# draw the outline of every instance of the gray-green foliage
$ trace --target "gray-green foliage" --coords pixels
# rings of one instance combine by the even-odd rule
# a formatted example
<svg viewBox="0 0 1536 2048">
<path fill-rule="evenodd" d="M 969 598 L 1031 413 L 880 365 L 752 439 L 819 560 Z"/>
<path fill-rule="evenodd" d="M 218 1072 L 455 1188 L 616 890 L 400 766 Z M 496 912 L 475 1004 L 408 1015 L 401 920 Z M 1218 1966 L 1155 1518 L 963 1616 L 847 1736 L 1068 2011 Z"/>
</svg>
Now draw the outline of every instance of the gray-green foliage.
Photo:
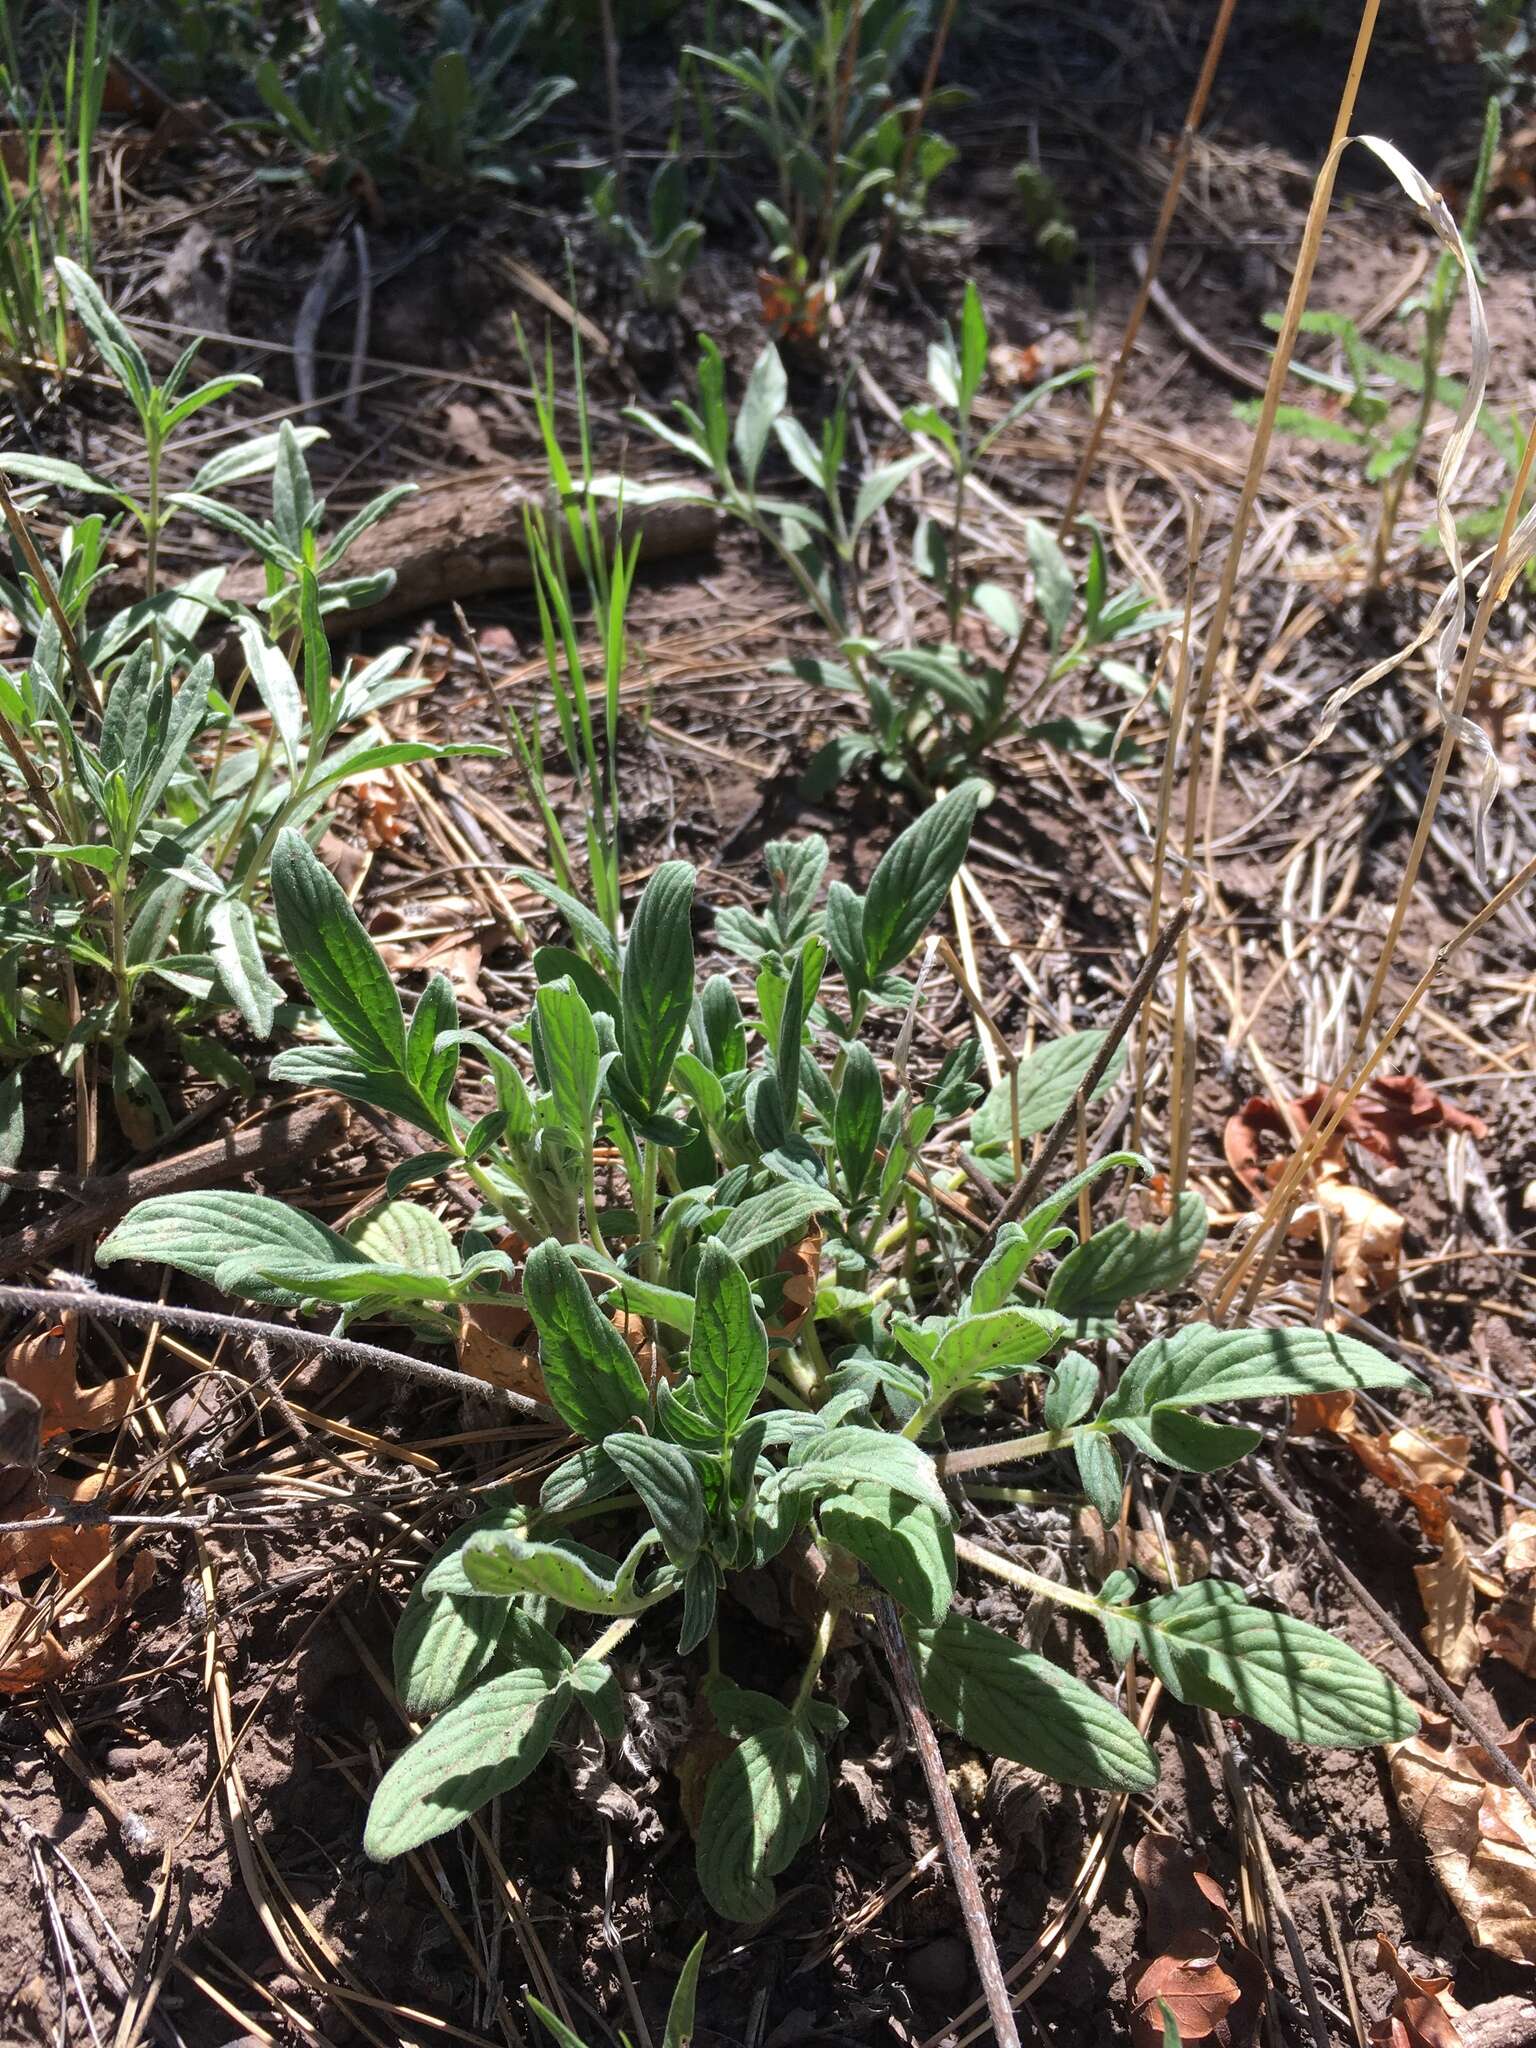
<svg viewBox="0 0 1536 2048">
<path fill-rule="evenodd" d="M 272 853 L 284 830 L 318 830 L 326 800 L 348 780 L 399 764 L 491 749 L 384 740 L 367 727 L 389 703 L 419 686 L 401 646 L 337 676 L 326 639 L 326 616 L 381 595 L 393 572 L 348 578 L 344 561 L 353 544 L 402 494 L 384 492 L 331 535 L 304 456 L 317 431 L 289 425 L 229 445 L 206 459 L 183 491 L 166 487 L 181 429 L 252 378 L 220 375 L 194 385 L 195 343 L 158 382 L 143 349 L 86 271 L 61 258 L 58 271 L 96 353 L 133 408 L 144 441 L 149 488 L 140 495 L 72 462 L 20 453 L 3 458 L 13 486 L 41 485 L 108 506 L 67 526 L 56 562 L 14 553 L 0 596 L 20 621 L 30 651 L 23 667 L 0 672 L 0 790 L 10 831 L 0 866 L 0 1058 L 12 1063 L 47 1054 L 70 1070 L 90 1046 L 102 1047 L 122 1126 L 143 1143 L 171 1122 L 160 1088 L 138 1049 L 154 1027 L 169 1027 L 193 1069 L 249 1094 L 252 1073 L 208 1027 L 231 1010 L 255 1038 L 267 1039 L 287 1001 L 270 965 L 282 952 L 267 883 Z M 219 525 L 249 545 L 265 571 L 266 596 L 247 609 L 220 597 L 221 566 L 167 587 L 158 572 L 163 535 L 178 517 Z M 112 527 L 137 528 L 144 567 L 143 597 L 107 614 L 98 605 Z M 244 666 L 227 689 L 198 641 L 215 617 L 232 626 Z M 230 499 L 230 487 L 270 475 L 272 516 L 257 521 Z"/>
<path fill-rule="evenodd" d="M 637 407 L 625 415 L 708 474 L 718 501 L 775 550 L 831 640 L 836 653 L 796 656 L 788 666 L 803 681 L 863 708 L 866 724 L 833 734 L 809 764 L 801 787 L 818 797 L 864 763 L 926 791 L 970 774 L 986 749 L 1013 733 L 1125 765 L 1144 757 L 1106 721 L 1062 716 L 1033 723 L 1014 667 L 1027 613 L 1006 585 L 970 576 L 961 539 L 974 473 L 1000 435 L 1053 393 L 1086 373 L 1074 369 L 1040 383 L 985 427 L 976 406 L 988 373 L 989 331 L 978 291 L 966 288 L 958 337 L 947 333 L 928 350 L 931 402 L 907 410 L 902 419 L 911 445 L 852 479 L 849 473 L 850 420 L 846 396 L 839 396 L 814 434 L 790 404 L 786 370 L 771 341 L 757 358 L 732 419 L 723 358 L 711 338 L 701 335 L 697 403 L 676 402 L 679 425 Z M 1046 654 L 1043 688 L 1109 659 L 1125 644 L 1169 621 L 1134 584 L 1112 593 L 1103 536 L 1088 527 L 1086 563 L 1080 579 L 1050 531 L 1030 520 L 1024 534 Z M 899 495 L 921 477 L 928 492 L 938 468 L 948 468 L 951 507 L 942 519 L 924 514 L 913 523 L 913 566 L 942 594 L 948 634 L 937 644 L 891 646 L 865 631 L 860 566 L 876 521 L 900 512 Z M 962 637 L 963 616 L 977 629 Z"/>
<path fill-rule="evenodd" d="M 1232 1405 L 1299 1393 L 1403 1384 L 1403 1370 L 1363 1343 L 1307 1329 L 1226 1331 L 1194 1321 L 1137 1346 L 1115 1320 L 1130 1295 L 1186 1283 L 1205 1223 L 1191 1196 L 1157 1227 L 1110 1222 L 1073 1249 L 1077 1196 L 1147 1164 L 1129 1152 L 1102 1158 L 999 1233 L 962 1295 L 953 1282 L 971 1248 L 932 1191 L 943 1168 L 931 1134 L 975 1106 L 973 1043 L 918 1080 L 905 1053 L 891 1076 L 867 1027 L 881 1004 L 912 1004 L 902 973 L 963 860 L 981 788 L 962 784 L 888 847 L 862 896 L 836 881 L 819 907 L 827 850 L 816 841 L 770 845 L 766 904 L 731 921 L 731 942 L 755 969 L 757 1009 L 750 1019 L 723 976 L 696 985 L 692 869 L 673 861 L 654 870 L 619 939 L 572 901 L 572 948 L 551 947 L 519 1057 L 457 1021 L 451 989 L 434 982 L 407 1023 L 394 984 L 342 893 L 297 833 L 282 837 L 271 870 L 285 948 L 334 1039 L 281 1055 L 273 1070 L 388 1108 L 422 1131 L 426 1151 L 376 1210 L 341 1235 L 274 1200 L 236 1193 L 172 1195 L 141 1204 L 101 1247 L 102 1260 L 153 1259 L 264 1303 L 391 1316 L 447 1340 L 466 1308 L 521 1300 L 534 1324 L 546 1399 L 572 1440 L 533 1504 L 492 1506 L 443 1545 L 409 1598 L 396 1643 L 400 1697 L 429 1726 L 390 1766 L 374 1798 L 366 1843 L 381 1858 L 417 1847 L 521 1782 L 584 1714 L 609 1741 L 625 1729 L 616 1662 L 632 1629 L 656 1630 L 682 1660 L 715 1644 L 701 1709 L 731 1746 L 709 1776 L 696 1852 L 701 1891 L 720 1914 L 757 1920 L 827 1809 L 828 1753 L 843 1720 L 816 1690 L 839 1613 L 866 1611 L 876 1590 L 896 1602 L 930 1712 L 973 1744 L 1070 1784 L 1146 1792 L 1158 1777 L 1152 1749 L 1099 1687 L 960 1610 L 955 1497 L 943 1478 L 944 1431 L 1023 1373 L 1042 1389 L 1046 1432 L 1000 1454 L 1075 1458 L 1086 1494 L 1115 1519 L 1128 1455 L 1194 1474 L 1233 1463 L 1258 1434 L 1225 1418 Z M 1136 1648 L 1177 1700 L 1249 1714 L 1299 1741 L 1376 1742 L 1406 1732 L 1413 1713 L 1386 1679 L 1345 1646 L 1212 1580 L 1138 1604 L 1121 1580 L 1096 1593 L 1058 1589 L 1099 1621 L 1117 1658 Z M 789 1701 L 735 1685 L 718 1672 L 718 1608 L 735 1578 L 817 1551 L 824 1608 L 802 1681 Z M 1088 1033 L 1021 1064 L 1008 1119 L 1037 1130 L 1073 1097 L 1103 1039 Z M 484 1212 L 456 1236 L 402 1186 L 456 1175 L 479 1191 Z M 1083 1329 L 1130 1354 L 1106 1395 L 1094 1360 L 1071 1346 Z M 490 1235 L 508 1224 L 532 1244 L 520 1272 Z M 895 1218 L 915 1254 L 893 1275 L 883 1245 Z M 497 1107 L 473 1113 L 456 1098 L 472 1070 Z M 602 1202 L 592 1162 L 600 1144 L 620 1165 Z M 974 1117 L 1004 1143 L 995 1100 Z M 808 1258 L 811 1287 L 793 1295 L 789 1277 Z"/>
</svg>

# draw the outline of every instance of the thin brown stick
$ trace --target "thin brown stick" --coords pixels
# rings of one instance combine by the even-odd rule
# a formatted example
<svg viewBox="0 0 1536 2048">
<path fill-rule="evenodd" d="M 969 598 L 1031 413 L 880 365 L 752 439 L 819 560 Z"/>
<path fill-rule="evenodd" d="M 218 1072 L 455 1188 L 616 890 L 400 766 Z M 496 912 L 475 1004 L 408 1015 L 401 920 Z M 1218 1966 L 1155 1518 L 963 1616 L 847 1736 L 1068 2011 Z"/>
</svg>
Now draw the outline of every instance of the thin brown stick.
<svg viewBox="0 0 1536 2048">
<path fill-rule="evenodd" d="M 986 2001 L 988 2013 L 999 2048 L 1020 2048 L 1020 2039 L 1005 1978 L 981 1893 L 970 1848 L 962 1827 L 938 1742 L 922 1699 L 911 1656 L 895 1606 L 882 1595 L 875 1601 L 875 1613 L 886 1658 L 921 1764 Z"/>
<path fill-rule="evenodd" d="M 1058 529 L 1064 535 L 1077 515 L 1089 476 L 1119 396 L 1131 354 L 1150 301 L 1178 205 L 1197 130 L 1202 121 L 1237 0 L 1223 0 L 1210 34 L 1202 64 L 1182 125 L 1155 229 L 1141 274 L 1141 285 L 1126 325 L 1117 359 L 1078 467 Z"/>
<path fill-rule="evenodd" d="M 1500 1735 L 1454 1691 L 1389 1613 L 1340 1558 L 1323 1533 L 1315 1517 L 1289 1495 L 1260 1463 L 1253 1462 L 1246 1468 L 1265 1495 L 1296 1526 L 1311 1537 L 1325 1561 L 1413 1667 L 1417 1676 L 1447 1714 L 1484 1750 L 1493 1769 L 1536 1811 L 1536 1791 L 1499 1747 Z"/>
<path fill-rule="evenodd" d="M 71 1190 L 80 1206 L 0 1239 L 0 1274 L 50 1259 L 82 1237 L 105 1229 L 139 1202 L 150 1197 L 230 1181 L 263 1165 L 302 1164 L 330 1150 L 345 1136 L 351 1115 L 345 1103 L 311 1101 L 282 1110 L 255 1124 L 175 1156 L 115 1174 L 77 1181 Z"/>
<path fill-rule="evenodd" d="M 320 1353 L 353 1365 L 377 1367 L 404 1378 L 416 1380 L 445 1393 L 470 1394 L 502 1402 L 519 1414 L 543 1422 L 558 1423 L 559 1417 L 544 1404 L 459 1371 L 369 1343 L 223 1313 L 106 1294 L 84 1289 L 23 1287 L 0 1285 L 0 1307 L 43 1314 L 76 1313 L 148 1328 L 158 1324 L 216 1336 L 230 1335 L 290 1352 Z"/>
</svg>

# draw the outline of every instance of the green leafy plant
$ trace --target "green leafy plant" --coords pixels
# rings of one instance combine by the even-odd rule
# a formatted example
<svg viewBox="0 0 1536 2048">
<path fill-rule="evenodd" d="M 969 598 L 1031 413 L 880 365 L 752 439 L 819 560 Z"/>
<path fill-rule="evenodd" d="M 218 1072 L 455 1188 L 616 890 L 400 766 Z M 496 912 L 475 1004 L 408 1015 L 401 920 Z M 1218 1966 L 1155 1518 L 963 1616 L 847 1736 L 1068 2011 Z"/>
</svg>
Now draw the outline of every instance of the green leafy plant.
<svg viewBox="0 0 1536 2048">
<path fill-rule="evenodd" d="M 981 429 L 974 408 L 986 374 L 989 330 L 975 286 L 966 289 L 959 340 L 947 335 L 930 349 L 928 368 L 934 403 L 908 410 L 903 423 L 916 445 L 871 470 L 849 490 L 847 405 L 839 398 L 815 437 L 789 407 L 787 374 L 775 346 L 767 344 L 754 365 L 733 420 L 727 400 L 725 364 L 713 340 L 701 335 L 697 406 L 677 400 L 678 427 L 640 407 L 625 415 L 709 474 L 717 503 L 745 523 L 777 554 L 836 648 L 836 658 L 798 657 L 789 665 L 805 682 L 864 705 L 868 728 L 834 734 L 809 765 L 801 789 L 814 798 L 867 762 L 926 793 L 972 771 L 989 747 L 1014 732 L 1101 756 L 1114 751 L 1114 730 L 1101 722 L 1059 718 L 1031 723 L 1014 683 L 1016 655 L 987 658 L 949 638 L 936 646 L 888 646 L 866 632 L 859 568 L 861 539 L 909 480 L 938 461 L 951 469 L 954 509 L 948 525 L 926 516 L 915 523 L 913 549 L 918 572 L 941 589 L 951 635 L 969 611 L 985 630 L 1017 649 L 1026 616 L 1011 592 L 995 581 L 970 582 L 965 570 L 963 512 L 974 472 L 1001 432 L 1080 372 L 1067 372 L 1025 395 L 992 427 Z M 1168 620 L 1134 584 L 1111 593 L 1103 538 L 1092 528 L 1082 588 L 1054 537 L 1033 520 L 1024 533 L 1048 655 L 1043 690 Z M 766 457 L 773 448 L 816 496 L 810 504 L 764 487 Z"/>
<path fill-rule="evenodd" d="M 269 54 L 255 67 L 255 87 L 277 127 L 303 154 L 309 173 L 340 192 L 361 172 L 378 188 L 457 188 L 477 180 L 519 185 L 534 175 L 531 160 L 513 160 L 512 149 L 558 100 L 576 88 L 571 78 L 550 73 L 537 78 L 519 99 L 511 85 L 511 72 L 526 38 L 543 13 L 542 0 L 523 0 L 500 10 L 484 30 L 465 0 L 437 0 L 430 40 L 424 49 L 395 12 L 357 0 L 317 0 L 313 38 L 291 77 L 277 55 Z"/>
<path fill-rule="evenodd" d="M 187 351 L 163 383 L 85 273 L 60 258 L 60 268 L 92 340 L 131 402 L 145 437 L 150 486 L 144 499 L 68 461 L 20 455 L 4 459 L 13 476 L 112 504 L 143 534 L 144 596 L 104 617 L 96 610 L 110 529 L 99 513 L 68 526 L 56 562 L 16 546 L 0 591 L 32 646 L 25 668 L 0 674 L 0 812 L 6 824 L 0 867 L 0 1056 L 12 1062 L 52 1054 L 68 1073 L 99 1046 L 108 1060 L 121 1126 L 135 1142 L 146 1142 L 172 1119 L 133 1042 L 168 1030 L 194 1069 L 249 1093 L 253 1078 L 234 1052 L 204 1029 L 220 1012 L 234 1010 L 257 1038 L 267 1037 L 287 999 L 267 964 L 279 944 L 265 889 L 272 850 L 284 828 L 308 826 L 342 783 L 395 764 L 493 749 L 389 741 L 362 727 L 421 680 L 405 671 L 407 648 L 393 648 L 344 677 L 334 674 L 323 615 L 388 587 L 393 572 L 350 580 L 336 573 L 353 541 L 401 495 L 385 492 L 322 544 L 323 501 L 315 495 L 303 452 L 314 431 L 282 428 L 225 449 L 204 463 L 188 492 L 167 492 L 162 465 L 183 423 L 252 378 L 219 376 L 187 390 L 194 351 Z M 157 574 L 159 540 L 175 515 L 196 515 L 249 541 L 265 564 L 268 597 L 250 611 L 220 601 L 221 566 L 166 589 Z M 245 661 L 226 696 L 197 640 L 210 615 L 230 623 Z M 272 472 L 272 522 L 257 523 L 222 496 L 229 485 Z M 260 704 L 260 736 L 239 714 L 248 687 Z"/>
<path fill-rule="evenodd" d="M 669 154 L 658 165 L 648 186 L 645 223 L 637 223 L 620 201 L 616 172 L 610 170 L 596 183 L 591 196 L 592 211 L 609 239 L 635 262 L 645 304 L 665 312 L 676 309 L 684 280 L 696 256 L 704 233 L 702 223 L 689 216 L 687 173 L 681 157 Z"/>
<path fill-rule="evenodd" d="M 89 267 L 92 251 L 91 158 L 111 49 L 101 30 L 99 0 L 89 0 L 78 28 L 72 28 L 61 62 L 48 71 L 38 89 L 28 92 L 9 12 L 0 24 L 0 98 L 3 102 L 8 147 L 0 167 L 0 375 L 28 393 L 72 363 L 68 310 L 57 291 L 54 275 L 59 258 L 69 252 Z"/>
<path fill-rule="evenodd" d="M 900 971 L 946 899 L 984 790 L 969 782 L 939 801 L 886 850 L 862 895 L 826 875 L 823 841 L 775 842 L 764 911 L 720 920 L 721 937 L 756 968 L 751 1022 L 728 978 L 695 973 L 692 869 L 666 861 L 645 885 L 621 943 L 584 905 L 555 895 L 587 952 L 542 948 L 518 1058 L 458 1023 L 449 984 L 435 979 L 406 1020 L 391 977 L 338 886 L 296 833 L 283 835 L 272 869 L 283 943 L 333 1038 L 280 1054 L 273 1075 L 382 1106 L 422 1131 L 428 1149 L 392 1173 L 382 1202 L 344 1234 L 268 1197 L 184 1192 L 142 1203 L 100 1247 L 101 1261 L 152 1260 L 269 1305 L 405 1319 L 445 1340 L 476 1304 L 521 1302 L 532 1322 L 544 1397 L 572 1440 L 533 1503 L 495 1500 L 442 1546 L 410 1596 L 396 1636 L 396 1681 L 406 1712 L 428 1724 L 383 1776 L 365 1838 L 380 1859 L 407 1853 L 526 1779 L 574 1716 L 616 1742 L 626 1725 L 615 1660 L 636 1627 L 660 1627 L 699 1671 L 701 1705 L 729 1747 L 708 1777 L 696 1850 L 700 1889 L 719 1914 L 756 1921 L 827 1808 L 827 1755 L 844 1717 L 817 1689 L 836 1631 L 883 1594 L 896 1603 L 928 1710 L 972 1743 L 1067 1783 L 1146 1792 L 1158 1774 L 1146 1740 L 1093 1684 L 959 1609 L 954 1484 L 989 1466 L 1066 1456 L 1106 1519 L 1119 1520 L 1126 1458 L 1193 1475 L 1229 1467 L 1261 1440 L 1226 1414 L 1236 1404 L 1331 1389 L 1403 1386 L 1405 1371 L 1363 1343 L 1315 1330 L 1227 1330 L 1188 1320 L 1140 1342 L 1117 1319 L 1132 1294 L 1185 1281 L 1205 1220 L 1187 1201 L 1150 1232 L 1113 1223 L 1075 1248 L 1066 1218 L 1088 1186 L 1147 1165 L 1129 1152 L 1105 1156 L 975 1251 L 940 1195 L 937 1133 L 975 1104 L 973 1041 L 918 1080 L 910 1051 L 919 997 Z M 1402 1738 L 1416 1718 L 1389 1680 L 1342 1643 L 1215 1580 L 1141 1600 L 1128 1573 L 1093 1591 L 1025 1574 L 1032 1591 L 1094 1620 L 1113 1659 L 1139 1654 L 1179 1701 L 1252 1716 L 1298 1742 L 1352 1745 Z M 783 1559 L 813 1582 L 821 1603 L 809 1655 L 783 1694 L 733 1685 L 722 1670 L 719 1601 L 734 1579 Z M 1022 1062 L 1010 1093 L 1012 1137 L 1088 1070 L 1079 1044 L 1038 1078 Z M 485 1209 L 457 1238 L 408 1188 L 463 1175 Z M 997 1436 L 996 1389 L 1025 1375 L 1040 1389 L 1042 1430 Z M 883 1069 L 867 1027 L 882 1007 L 909 1014 L 895 1058 Z M 1107 1393 L 1079 1334 L 1127 1354 Z M 474 1068 L 493 1107 L 453 1099 Z M 790 1294 L 787 1272 L 811 1263 L 814 1292 Z M 993 1141 L 997 1112 L 981 1104 L 975 1146 Z M 508 1225 L 530 1246 L 520 1264 L 497 1237 Z M 981 1430 L 980 1443 L 947 1449 L 948 1432 Z"/>
<path fill-rule="evenodd" d="M 1402 308 L 1401 319 L 1418 321 L 1417 347 L 1412 355 L 1380 348 L 1365 338 L 1350 317 L 1320 308 L 1302 313 L 1301 333 L 1330 336 L 1338 346 L 1342 373 L 1293 363 L 1292 373 L 1332 396 L 1321 406 L 1282 405 L 1276 415 L 1277 430 L 1293 438 L 1351 451 L 1366 482 L 1379 487 L 1379 510 L 1368 575 L 1371 588 L 1381 585 L 1407 484 L 1417 465 L 1438 402 L 1457 410 L 1467 397 L 1464 386 L 1439 374 L 1445 343 L 1460 292 L 1463 268 L 1451 250 L 1441 252 L 1428 291 Z M 1461 221 L 1462 239 L 1473 257 L 1502 124 L 1498 99 L 1487 102 L 1478 160 Z M 1477 424 L 1513 478 L 1524 453 L 1524 434 L 1516 418 L 1505 421 L 1485 405 Z M 1464 539 L 1490 539 L 1502 523 L 1506 499 L 1457 522 Z M 1244 401 L 1234 408 L 1238 418 L 1256 420 L 1260 402 Z M 1278 329 L 1280 317 L 1266 314 L 1266 325 Z"/>
<path fill-rule="evenodd" d="M 909 123 L 920 114 L 954 103 L 955 94 L 936 94 L 926 105 L 895 97 L 901 67 L 927 29 L 931 9 L 924 0 L 819 0 L 808 6 L 778 5 L 775 0 L 743 0 L 763 21 L 760 39 L 729 54 L 689 45 L 689 56 L 721 72 L 739 89 L 729 117 L 752 141 L 778 179 L 778 198 L 758 200 L 757 211 L 769 235 L 772 262 L 784 269 L 786 285 L 800 294 L 835 295 L 870 253 L 868 241 L 850 252 L 850 236 L 888 211 L 910 232 L 928 224 L 928 189 L 958 152 L 926 127 L 909 148 Z"/>
</svg>

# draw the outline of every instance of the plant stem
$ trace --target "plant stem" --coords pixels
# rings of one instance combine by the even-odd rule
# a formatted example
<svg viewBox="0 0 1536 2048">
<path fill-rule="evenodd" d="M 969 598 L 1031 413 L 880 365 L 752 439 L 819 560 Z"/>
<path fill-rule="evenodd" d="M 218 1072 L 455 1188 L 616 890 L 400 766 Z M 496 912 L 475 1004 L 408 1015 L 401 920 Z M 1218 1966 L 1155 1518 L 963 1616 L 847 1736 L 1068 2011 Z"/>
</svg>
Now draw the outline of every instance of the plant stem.
<svg viewBox="0 0 1536 2048">
<path fill-rule="evenodd" d="M 629 1615 L 620 1618 L 610 1625 L 582 1655 L 586 1660 L 599 1661 L 607 1657 L 636 1625 L 639 1615 Z"/>
<path fill-rule="evenodd" d="M 1020 1438 L 1008 1439 L 996 1444 L 984 1444 L 945 1454 L 939 1461 L 940 1474 L 944 1477 L 1042 1457 L 1071 1445 L 1079 1434 L 1082 1424 L 1070 1428 L 1044 1431 Z"/>
<path fill-rule="evenodd" d="M 793 1711 L 797 1718 L 803 1714 L 808 1704 L 821 1668 L 830 1647 L 839 1610 L 835 1604 L 829 1602 L 821 1616 L 813 1643 L 810 1658 L 797 1691 Z"/>
<path fill-rule="evenodd" d="M 642 1277 L 654 1283 L 659 1279 L 659 1264 L 656 1248 L 653 1242 L 659 1165 L 659 1148 L 653 1140 L 642 1139 L 641 1172 L 636 1201 L 637 1230 L 641 1245 L 640 1260 Z"/>
<path fill-rule="evenodd" d="M 955 1540 L 956 1555 L 958 1559 L 984 1570 L 1020 1589 L 1076 1611 L 1095 1615 L 1120 1612 L 1118 1608 L 1095 1597 L 1034 1573 L 995 1552 L 957 1536 Z"/>
</svg>

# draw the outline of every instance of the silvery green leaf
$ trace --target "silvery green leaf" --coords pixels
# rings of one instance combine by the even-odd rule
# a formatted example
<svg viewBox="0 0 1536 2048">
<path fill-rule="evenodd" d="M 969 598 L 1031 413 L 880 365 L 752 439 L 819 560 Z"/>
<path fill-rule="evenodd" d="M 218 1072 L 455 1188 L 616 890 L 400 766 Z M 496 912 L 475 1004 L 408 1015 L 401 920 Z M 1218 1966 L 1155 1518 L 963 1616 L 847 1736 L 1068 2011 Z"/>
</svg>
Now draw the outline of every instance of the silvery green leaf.
<svg viewBox="0 0 1536 2048">
<path fill-rule="evenodd" d="M 1087 1684 L 979 1622 L 951 1613 L 939 1627 L 909 1629 L 909 1638 L 925 1702 L 935 1717 L 988 1753 L 1034 1768 L 1059 1783 L 1088 1785 L 1121 1792 L 1147 1792 L 1157 1783 L 1158 1765 L 1148 1745 L 1131 1723 Z"/>
<path fill-rule="evenodd" d="M 953 1532 L 947 1517 L 879 1482 L 864 1481 L 819 1503 L 816 1516 L 824 1537 L 858 1559 L 900 1606 L 925 1625 L 937 1625 L 947 1614 L 955 1593 L 956 1569 Z"/>
<path fill-rule="evenodd" d="M 1097 1326 L 1112 1319 L 1123 1302 L 1176 1289 L 1195 1266 L 1206 1237 L 1209 1216 L 1200 1195 L 1188 1191 L 1178 1198 L 1168 1219 L 1138 1227 L 1118 1219 L 1097 1232 L 1067 1255 L 1053 1273 L 1046 1297 L 1046 1305 L 1076 1324 Z M 1088 1334 L 1102 1334 L 1096 1326 Z"/>
<path fill-rule="evenodd" d="M 492 1799 L 519 1784 L 541 1761 L 574 1696 L 562 1678 L 553 1683 L 541 1669 L 522 1668 L 485 1682 L 447 1709 L 400 1756 L 381 1780 L 371 1804 L 363 1846 L 379 1862 L 398 1856 L 454 1827 Z"/>
<path fill-rule="evenodd" d="M 1260 1721 L 1292 1741 L 1323 1747 L 1358 1747 L 1407 1739 L 1419 1726 L 1417 1711 L 1386 1675 L 1348 1646 L 1315 1626 L 1251 1604 L 1237 1585 L 1207 1579 L 1133 1606 L 1114 1604 L 1099 1614 L 1117 1662 L 1137 1651 L 1178 1700 L 1223 1714 L 1242 1713 Z"/>
</svg>

